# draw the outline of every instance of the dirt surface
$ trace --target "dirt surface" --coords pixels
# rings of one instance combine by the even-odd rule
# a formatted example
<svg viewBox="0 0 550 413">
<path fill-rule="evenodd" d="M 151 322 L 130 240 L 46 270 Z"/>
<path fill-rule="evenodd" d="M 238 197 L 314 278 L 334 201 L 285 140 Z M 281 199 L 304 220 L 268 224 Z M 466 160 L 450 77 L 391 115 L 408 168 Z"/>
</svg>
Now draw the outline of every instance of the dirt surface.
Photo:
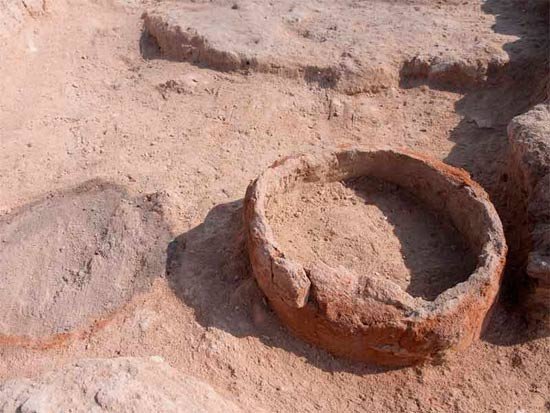
<svg viewBox="0 0 550 413">
<path fill-rule="evenodd" d="M 505 222 L 510 219 L 499 191 L 507 149 L 506 124 L 533 104 L 534 77 L 546 70 L 548 27 L 544 2 L 497 0 L 437 3 L 428 1 L 408 2 L 416 13 L 447 15 L 447 20 L 471 22 L 445 35 L 486 42 L 498 36 L 496 55 L 507 54 L 510 62 L 475 89 L 463 90 L 431 83 L 429 77 L 402 84 L 399 77 L 386 88 L 348 95 L 320 82 L 256 71 L 221 72 L 192 62 L 175 61 L 142 53 L 143 12 L 158 7 L 158 2 L 110 0 L 49 0 L 42 16 L 21 15 L 21 24 L 6 23 L 0 41 L 0 215 L 11 214 L 50 193 L 76 187 L 95 177 L 123 187 L 132 199 L 162 190 L 172 202 L 166 213 L 175 239 L 167 246 L 167 274 L 115 312 L 102 327 L 45 348 L 27 348 L 7 343 L 0 344 L 0 380 L 36 376 L 83 358 L 161 355 L 176 369 L 204 380 L 246 410 L 288 411 L 487 412 L 546 412 L 549 407 L 550 340 L 533 330 L 506 291 L 494 310 L 482 339 L 444 364 L 391 370 L 337 359 L 290 336 L 270 310 L 247 272 L 241 244 L 241 201 L 248 183 L 275 160 L 292 154 L 348 146 L 411 148 L 464 168 L 487 189 Z M 419 24 L 408 24 L 409 13 L 403 13 L 401 26 L 369 26 L 383 38 L 405 30 L 412 39 Z M 40 260 L 27 254 L 0 274 L 2 282 L 13 277 L 9 271 Z M 376 5 L 386 8 L 395 2 L 369 2 L 371 21 L 376 19 Z M 36 232 L 45 231 L 55 231 L 55 224 L 38 220 Z M 371 55 L 384 51 L 384 42 L 372 43 Z M 339 28 L 337 11 L 329 16 Z"/>
<path fill-rule="evenodd" d="M 154 277 L 164 275 L 165 247 L 171 236 L 160 214 L 159 205 L 145 200 L 131 199 L 121 188 L 98 181 L 90 181 L 80 186 L 60 193 L 51 193 L 43 199 L 21 207 L 10 213 L 0 216 L 0 272 L 3 276 L 0 297 L 6 311 L 0 323 L 0 341 L 20 340 L 38 338 L 48 339 L 55 335 L 66 334 L 109 316 L 111 312 L 129 301 L 134 293 L 143 291 L 150 287 Z"/>
<path fill-rule="evenodd" d="M 46 11 L 46 0 L 0 0 L 0 10 L 2 10 L 2 16 L 0 19 L 0 38 L 7 38 L 9 37 L 29 20 L 43 15 Z"/>
<path fill-rule="evenodd" d="M 475 258 L 458 232 L 444 217 L 439 217 L 407 191 L 395 185 L 373 178 L 365 177 L 351 181 L 322 184 L 309 184 L 273 198 L 266 213 L 273 229 L 275 238 L 291 258 L 307 266 L 319 260 L 333 267 L 342 266 L 360 275 L 368 275 L 390 279 L 412 295 L 432 300 L 442 292 L 467 278 L 475 267 Z"/>
<path fill-rule="evenodd" d="M 218 394 L 207 384 L 186 375 L 173 369 L 158 356 L 148 358 L 119 358 L 110 360 L 94 359 L 82 360 L 57 371 L 52 372 L 36 381 L 26 379 L 14 380 L 0 386 L 0 410 L 5 413 L 62 411 L 81 412 L 159 411 L 177 413 L 194 413 L 205 412 L 234 413 L 242 411 Z"/>
</svg>

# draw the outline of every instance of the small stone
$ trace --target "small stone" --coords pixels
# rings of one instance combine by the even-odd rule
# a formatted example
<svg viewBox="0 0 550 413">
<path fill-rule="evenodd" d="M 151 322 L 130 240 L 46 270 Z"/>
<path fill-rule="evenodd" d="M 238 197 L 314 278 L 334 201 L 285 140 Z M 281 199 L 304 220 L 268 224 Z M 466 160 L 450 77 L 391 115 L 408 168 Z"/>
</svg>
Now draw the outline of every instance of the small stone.
<svg viewBox="0 0 550 413">
<path fill-rule="evenodd" d="M 150 357 L 150 360 L 157 363 L 163 363 L 165 361 L 163 357 L 158 355 L 154 355 Z"/>
</svg>

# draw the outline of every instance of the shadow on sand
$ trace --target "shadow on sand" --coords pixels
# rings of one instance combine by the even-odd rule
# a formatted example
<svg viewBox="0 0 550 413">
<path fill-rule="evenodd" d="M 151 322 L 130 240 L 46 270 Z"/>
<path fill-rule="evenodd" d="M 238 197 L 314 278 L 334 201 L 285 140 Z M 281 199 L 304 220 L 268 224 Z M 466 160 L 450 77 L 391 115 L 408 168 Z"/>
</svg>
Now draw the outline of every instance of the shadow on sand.
<svg viewBox="0 0 550 413">
<path fill-rule="evenodd" d="M 350 361 L 334 357 L 325 351 L 312 346 L 292 336 L 280 322 L 270 309 L 257 285 L 249 274 L 248 263 L 244 247 L 242 215 L 242 200 L 218 205 L 211 210 L 202 224 L 179 236 L 169 245 L 167 261 L 167 280 L 178 297 L 195 310 L 196 319 L 202 326 L 219 328 L 237 337 L 255 336 L 259 338 L 265 345 L 284 349 L 306 359 L 313 365 L 325 371 L 345 371 L 360 375 L 381 373 L 390 369 Z"/>
</svg>

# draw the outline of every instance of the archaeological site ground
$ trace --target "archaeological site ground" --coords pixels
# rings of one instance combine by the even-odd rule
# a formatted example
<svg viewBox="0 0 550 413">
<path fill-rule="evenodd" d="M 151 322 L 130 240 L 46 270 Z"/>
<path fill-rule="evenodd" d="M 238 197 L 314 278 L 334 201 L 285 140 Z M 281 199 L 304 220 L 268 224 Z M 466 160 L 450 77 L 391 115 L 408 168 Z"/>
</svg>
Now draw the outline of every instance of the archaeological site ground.
<svg viewBox="0 0 550 413">
<path fill-rule="evenodd" d="M 550 2 L 543 0 L 0 0 L 0 413 L 101 412 L 310 412 L 529 413 L 550 412 Z"/>
</svg>

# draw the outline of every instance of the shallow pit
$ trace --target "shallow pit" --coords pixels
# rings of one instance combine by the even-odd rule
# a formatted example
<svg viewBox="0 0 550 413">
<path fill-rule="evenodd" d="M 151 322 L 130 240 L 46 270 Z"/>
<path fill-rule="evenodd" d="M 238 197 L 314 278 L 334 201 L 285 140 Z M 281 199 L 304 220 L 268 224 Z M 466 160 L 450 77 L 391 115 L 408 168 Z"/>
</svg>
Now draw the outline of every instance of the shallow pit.
<svg viewBox="0 0 550 413">
<path fill-rule="evenodd" d="M 349 151 L 288 158 L 274 164 L 249 186 L 245 200 L 245 221 L 248 251 L 254 276 L 282 321 L 297 335 L 338 355 L 389 365 L 406 365 L 442 357 L 449 351 L 464 348 L 480 334 L 484 320 L 498 292 L 507 249 L 500 220 L 483 189 L 463 171 L 417 154 L 387 150 Z"/>
<path fill-rule="evenodd" d="M 20 207 L 0 217 L 0 303 L 3 313 L 0 323 L 0 343 L 41 347 L 63 342 L 67 338 L 92 326 L 101 324 L 116 310 L 125 304 L 137 293 L 147 290 L 156 276 L 162 275 L 165 261 L 165 250 L 170 238 L 168 226 L 164 221 L 160 205 L 154 196 L 133 198 L 122 187 L 94 179 L 77 187 L 52 193 L 43 198 Z"/>
</svg>

